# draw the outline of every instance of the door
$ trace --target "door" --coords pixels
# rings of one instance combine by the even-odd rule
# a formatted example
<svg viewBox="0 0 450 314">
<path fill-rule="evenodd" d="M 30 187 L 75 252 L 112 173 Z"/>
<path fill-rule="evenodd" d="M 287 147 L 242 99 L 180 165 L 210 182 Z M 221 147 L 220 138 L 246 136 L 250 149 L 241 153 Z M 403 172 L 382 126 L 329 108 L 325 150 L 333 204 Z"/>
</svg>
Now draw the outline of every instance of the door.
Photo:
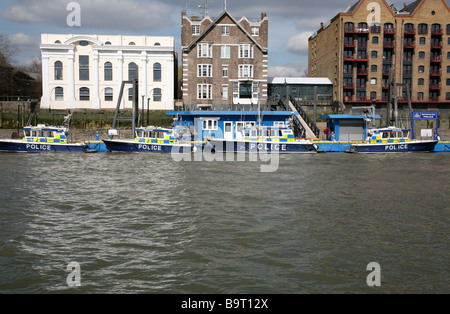
<svg viewBox="0 0 450 314">
<path fill-rule="evenodd" d="M 227 139 L 233 139 L 233 122 L 224 122 L 224 138 Z"/>
</svg>

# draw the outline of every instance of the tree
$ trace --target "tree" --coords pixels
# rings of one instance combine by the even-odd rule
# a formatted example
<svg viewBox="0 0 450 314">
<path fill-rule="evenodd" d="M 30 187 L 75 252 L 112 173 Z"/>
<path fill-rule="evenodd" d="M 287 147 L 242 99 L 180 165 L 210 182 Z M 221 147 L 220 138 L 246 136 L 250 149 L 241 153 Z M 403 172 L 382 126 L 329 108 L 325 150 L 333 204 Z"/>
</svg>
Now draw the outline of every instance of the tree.
<svg viewBox="0 0 450 314">
<path fill-rule="evenodd" d="M 3 34 L 0 34 L 0 64 L 4 64 L 5 63 L 9 64 L 13 61 L 13 57 L 19 52 L 19 50 L 17 46 L 11 42 L 7 35 Z"/>
</svg>

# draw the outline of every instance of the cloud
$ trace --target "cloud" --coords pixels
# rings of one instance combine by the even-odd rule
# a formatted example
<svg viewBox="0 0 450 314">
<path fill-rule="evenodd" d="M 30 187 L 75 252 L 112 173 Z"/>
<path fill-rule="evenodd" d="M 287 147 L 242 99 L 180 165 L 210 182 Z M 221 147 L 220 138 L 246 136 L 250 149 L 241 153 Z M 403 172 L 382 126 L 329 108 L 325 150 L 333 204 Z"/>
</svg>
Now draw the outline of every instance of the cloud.
<svg viewBox="0 0 450 314">
<path fill-rule="evenodd" d="M 284 65 L 280 66 L 269 67 L 269 73 L 268 73 L 270 77 L 306 77 L 307 75 L 308 62 L 292 62 L 292 63 L 288 63 Z"/>
<path fill-rule="evenodd" d="M 287 51 L 298 55 L 307 55 L 308 51 L 308 38 L 314 33 L 312 32 L 303 32 L 298 34 L 297 34 L 289 38 L 285 48 Z"/>
<path fill-rule="evenodd" d="M 150 30 L 167 26 L 171 26 L 174 23 L 167 17 L 174 12 L 175 8 L 162 2 L 156 1 L 122 0 L 79 0 L 75 2 L 80 3 L 81 15 L 81 28 L 92 28 L 112 30 L 128 30 L 135 31 Z M 18 3 L 8 7 L 2 14 L 2 18 L 21 23 L 44 23 L 56 25 L 60 27 L 67 27 L 67 17 L 73 10 L 67 10 L 67 4 L 72 1 L 66 0 L 43 1 L 27 0 L 18 0 Z"/>
</svg>

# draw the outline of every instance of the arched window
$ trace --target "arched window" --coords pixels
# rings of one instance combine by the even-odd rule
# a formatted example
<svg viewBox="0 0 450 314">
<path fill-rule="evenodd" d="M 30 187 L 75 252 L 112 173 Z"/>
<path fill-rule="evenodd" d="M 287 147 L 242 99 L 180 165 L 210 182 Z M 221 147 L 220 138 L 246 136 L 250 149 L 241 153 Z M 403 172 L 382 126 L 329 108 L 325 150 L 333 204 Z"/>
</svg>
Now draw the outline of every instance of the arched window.
<svg viewBox="0 0 450 314">
<path fill-rule="evenodd" d="M 113 72 L 112 63 L 110 62 L 106 62 L 104 65 L 104 80 L 107 81 L 112 81 L 113 79 Z"/>
<path fill-rule="evenodd" d="M 82 101 L 89 101 L 90 99 L 90 93 L 89 88 L 85 87 L 81 87 L 79 91 L 79 100 Z"/>
<path fill-rule="evenodd" d="M 153 101 L 156 102 L 160 102 L 162 99 L 162 93 L 161 89 L 157 88 L 155 88 L 153 94 Z"/>
<path fill-rule="evenodd" d="M 162 45 L 158 42 L 157 42 L 153 45 L 156 46 L 160 46 Z"/>
<path fill-rule="evenodd" d="M 424 93 L 422 92 L 418 92 L 417 95 L 417 100 L 419 101 L 423 101 L 424 99 Z"/>
<path fill-rule="evenodd" d="M 55 90 L 55 100 L 58 101 L 62 101 L 64 100 L 64 96 L 63 89 L 62 87 L 56 87 Z"/>
<path fill-rule="evenodd" d="M 130 62 L 128 66 L 128 76 L 130 81 L 137 78 L 137 66 L 134 62 Z"/>
<path fill-rule="evenodd" d="M 113 101 L 113 89 L 108 87 L 109 88 L 105 88 L 105 101 Z"/>
<path fill-rule="evenodd" d="M 427 28 L 428 30 L 428 25 L 423 23 L 422 23 L 418 25 L 418 33 L 421 34 L 426 34 L 428 33 Z"/>
<path fill-rule="evenodd" d="M 105 42 L 105 45 L 111 45 L 111 43 L 112 42 L 109 41 Z"/>
<path fill-rule="evenodd" d="M 137 45 L 133 42 L 130 42 L 129 45 Z"/>
<path fill-rule="evenodd" d="M 344 25 L 344 31 L 347 32 L 353 32 L 354 30 L 354 23 L 350 22 L 346 22 Z"/>
<path fill-rule="evenodd" d="M 55 43 L 56 44 L 61 44 L 61 41 L 60 40 L 56 40 Z"/>
<path fill-rule="evenodd" d="M 161 68 L 161 64 L 159 63 L 155 63 L 153 66 L 153 74 L 154 82 L 160 82 L 161 80 L 161 74 L 162 76 Z"/>
<path fill-rule="evenodd" d="M 54 79 L 57 80 L 62 80 L 63 78 L 63 65 L 61 61 L 56 61 L 54 64 Z"/>
</svg>

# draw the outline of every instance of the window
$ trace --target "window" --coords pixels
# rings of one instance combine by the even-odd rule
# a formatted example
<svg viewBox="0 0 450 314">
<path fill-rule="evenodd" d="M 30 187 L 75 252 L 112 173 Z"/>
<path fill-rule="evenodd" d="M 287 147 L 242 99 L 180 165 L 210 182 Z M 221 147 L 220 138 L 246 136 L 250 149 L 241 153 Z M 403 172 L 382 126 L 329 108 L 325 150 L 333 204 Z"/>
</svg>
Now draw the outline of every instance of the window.
<svg viewBox="0 0 450 314">
<path fill-rule="evenodd" d="M 425 57 L 425 52 L 424 51 L 420 51 L 419 54 L 419 59 L 424 59 Z"/>
<path fill-rule="evenodd" d="M 252 26 L 251 29 L 251 36 L 259 36 L 259 27 L 257 26 Z"/>
<path fill-rule="evenodd" d="M 449 86 L 450 86 L 450 79 L 446 79 L 446 85 Z"/>
<path fill-rule="evenodd" d="M 79 58 L 79 80 L 88 81 L 89 79 L 89 56 L 84 55 L 80 55 Z"/>
<path fill-rule="evenodd" d="M 229 36 L 230 34 L 230 26 L 222 26 L 222 36 Z"/>
<path fill-rule="evenodd" d="M 111 43 L 112 42 L 109 41 L 105 42 L 105 45 L 111 45 Z"/>
<path fill-rule="evenodd" d="M 447 73 L 450 73 L 450 66 L 447 66 Z"/>
<path fill-rule="evenodd" d="M 253 65 L 239 65 L 239 77 L 253 77 Z"/>
<path fill-rule="evenodd" d="M 420 37 L 419 42 L 419 44 L 424 45 L 426 42 L 426 38 L 424 37 Z"/>
<path fill-rule="evenodd" d="M 54 79 L 57 80 L 62 80 L 63 78 L 63 65 L 61 61 L 56 61 L 54 64 Z"/>
<path fill-rule="evenodd" d="M 421 34 L 427 34 L 427 29 L 428 25 L 426 24 L 421 23 L 421 24 L 418 25 L 418 33 Z"/>
<path fill-rule="evenodd" d="M 418 69 L 419 74 L 420 73 L 424 73 L 424 66 L 419 66 Z"/>
<path fill-rule="evenodd" d="M 214 130 L 218 130 L 218 120 L 216 119 L 206 119 L 202 121 L 202 124 L 203 130 L 207 130 L 209 131 Z"/>
<path fill-rule="evenodd" d="M 162 90 L 159 88 L 155 88 L 153 92 L 153 101 L 156 102 L 160 102 L 162 99 Z"/>
<path fill-rule="evenodd" d="M 377 72 L 377 65 L 371 65 L 371 72 Z"/>
<path fill-rule="evenodd" d="M 130 62 L 128 66 L 128 80 L 130 81 L 137 78 L 137 66 L 134 62 Z"/>
<path fill-rule="evenodd" d="M 239 58 L 253 58 L 253 46 L 250 44 L 243 44 L 239 45 Z"/>
<path fill-rule="evenodd" d="M 200 43 L 198 46 L 198 52 L 197 56 L 200 58 L 211 58 L 212 56 L 212 44 L 206 43 Z"/>
<path fill-rule="evenodd" d="M 371 92 L 370 93 L 370 100 L 376 100 L 377 94 L 377 93 L 373 91 Z"/>
<path fill-rule="evenodd" d="M 372 59 L 373 58 L 377 58 L 377 51 L 372 51 L 371 54 Z"/>
<path fill-rule="evenodd" d="M 379 40 L 380 39 L 376 36 L 372 37 L 372 43 L 374 44 L 378 44 Z"/>
<path fill-rule="evenodd" d="M 113 74 L 112 63 L 110 62 L 106 62 L 104 65 L 104 80 L 107 81 L 112 81 L 113 79 Z"/>
<path fill-rule="evenodd" d="M 154 63 L 153 68 L 153 81 L 156 82 L 161 82 L 162 74 L 161 64 L 159 63 Z"/>
<path fill-rule="evenodd" d="M 212 65 L 210 64 L 200 64 L 196 67 L 198 67 L 198 77 L 212 77 Z"/>
<path fill-rule="evenodd" d="M 132 46 L 136 45 L 135 42 L 130 42 L 129 45 L 133 45 Z"/>
<path fill-rule="evenodd" d="M 58 101 L 62 101 L 64 100 L 64 96 L 63 89 L 62 87 L 56 87 L 55 90 L 55 100 Z"/>
<path fill-rule="evenodd" d="M 228 100 L 228 85 L 222 85 L 222 100 Z"/>
<path fill-rule="evenodd" d="M 133 101 L 133 88 L 129 88 L 128 91 L 128 101 Z"/>
<path fill-rule="evenodd" d="M 80 41 L 79 44 L 81 46 L 88 46 L 89 44 L 89 42 L 85 41 Z"/>
<path fill-rule="evenodd" d="M 105 88 L 105 101 L 113 101 L 113 89 L 111 88 Z"/>
<path fill-rule="evenodd" d="M 252 83 L 241 83 L 239 86 L 239 98 L 252 98 Z"/>
<path fill-rule="evenodd" d="M 89 101 L 90 99 L 90 93 L 89 88 L 85 87 L 81 87 L 79 91 L 79 100 L 82 101 Z"/>
<path fill-rule="evenodd" d="M 423 78 L 419 78 L 418 81 L 418 86 L 423 86 L 424 84 L 424 79 Z"/>
<path fill-rule="evenodd" d="M 198 99 L 212 99 L 212 85 L 210 84 L 198 84 L 197 87 L 197 91 Z"/>
<path fill-rule="evenodd" d="M 223 78 L 228 77 L 228 67 L 229 66 L 226 65 L 222 66 L 222 76 L 225 77 Z"/>
<path fill-rule="evenodd" d="M 418 92 L 417 95 L 417 100 L 421 101 L 424 100 L 424 93 L 422 92 Z"/>
<path fill-rule="evenodd" d="M 370 83 L 372 85 L 376 85 L 377 83 L 377 79 L 375 78 L 371 78 Z"/>
<path fill-rule="evenodd" d="M 222 45 L 221 48 L 221 58 L 230 58 L 230 46 L 228 45 Z"/>
<path fill-rule="evenodd" d="M 200 33 L 200 26 L 198 25 L 192 25 L 192 35 L 199 35 Z"/>
</svg>

